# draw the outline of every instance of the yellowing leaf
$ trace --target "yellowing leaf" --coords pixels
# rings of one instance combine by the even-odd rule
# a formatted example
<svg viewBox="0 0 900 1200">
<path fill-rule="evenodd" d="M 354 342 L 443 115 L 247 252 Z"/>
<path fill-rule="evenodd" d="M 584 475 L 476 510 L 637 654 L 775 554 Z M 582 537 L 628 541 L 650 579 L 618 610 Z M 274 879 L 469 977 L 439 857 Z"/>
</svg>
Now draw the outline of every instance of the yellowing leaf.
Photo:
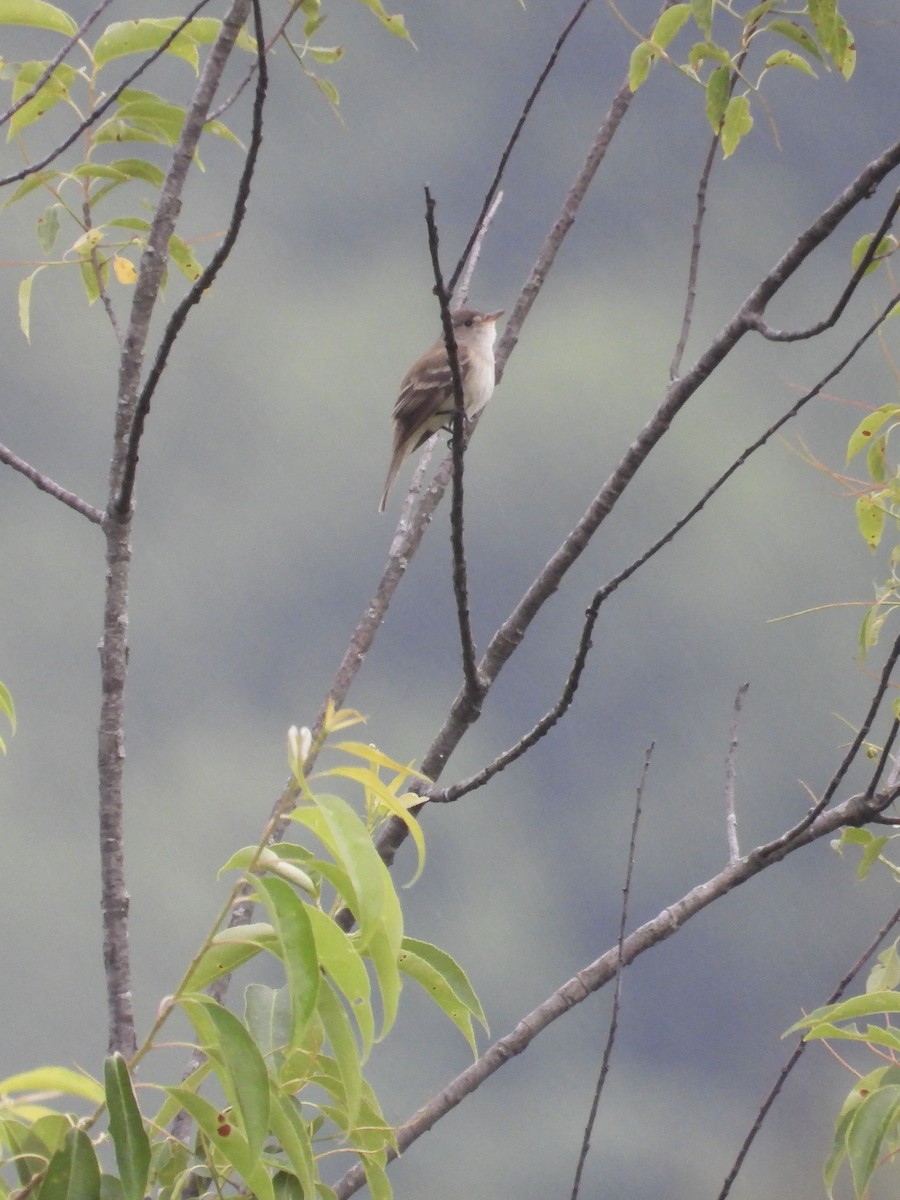
<svg viewBox="0 0 900 1200">
<path fill-rule="evenodd" d="M 124 285 L 131 285 L 135 283 L 137 278 L 137 272 L 132 262 L 124 256 L 116 254 L 113 259 L 113 269 L 118 282 Z"/>
</svg>

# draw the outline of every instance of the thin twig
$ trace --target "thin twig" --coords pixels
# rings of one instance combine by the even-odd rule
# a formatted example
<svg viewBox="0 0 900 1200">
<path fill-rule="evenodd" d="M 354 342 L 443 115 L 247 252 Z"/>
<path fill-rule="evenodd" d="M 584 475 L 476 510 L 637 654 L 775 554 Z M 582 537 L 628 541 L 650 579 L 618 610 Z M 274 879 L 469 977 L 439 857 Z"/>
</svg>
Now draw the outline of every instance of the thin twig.
<svg viewBox="0 0 900 1200">
<path fill-rule="evenodd" d="M 616 945 L 573 977 L 519 1022 L 515 1029 L 488 1048 L 479 1058 L 396 1131 L 397 1150 L 388 1150 L 388 1161 L 398 1156 L 514 1057 L 522 1053 L 548 1026 L 616 977 L 616 971 L 677 932 L 685 923 L 714 902 L 804 846 L 831 835 L 845 825 L 861 826 L 869 823 L 897 798 L 898 789 L 890 789 L 873 798 L 860 793 L 818 816 L 813 823 L 786 841 L 784 836 L 759 847 L 736 863 L 730 863 L 711 879 L 700 884 L 626 937 L 621 947 Z M 346 1172 L 333 1188 L 337 1200 L 345 1200 L 366 1184 L 364 1169 L 358 1164 Z"/>
<path fill-rule="evenodd" d="M 0 445 L 0 461 L 11 467 L 27 478 L 38 488 L 66 505 L 95 524 L 103 525 L 105 515 L 103 511 L 91 505 L 73 493 L 65 489 L 22 459 L 7 447 Z"/>
<path fill-rule="evenodd" d="M 716 1199 L 726 1200 L 754 1141 L 784 1084 L 810 1043 L 801 1037 L 782 1069 L 760 1108 Z M 826 1005 L 834 1004 L 840 999 L 849 985 L 875 953 L 882 940 L 900 920 L 899 907 L 878 933 L 854 965 L 841 980 L 826 1001 Z"/>
<path fill-rule="evenodd" d="M 615 1041 L 620 1010 L 623 973 L 623 949 L 635 859 L 637 834 L 639 827 L 644 789 L 654 747 L 652 742 L 646 750 L 640 778 L 636 792 L 629 846 L 617 944 L 617 957 L 611 1018 L 603 1053 L 600 1072 L 596 1086 L 578 1160 L 571 1196 L 571 1200 L 577 1200 L 582 1175 L 589 1151 L 591 1138 L 603 1089 L 608 1076 L 612 1051 Z"/>
<path fill-rule="evenodd" d="M 478 231 L 489 218 L 489 214 L 494 207 L 507 164 L 535 102 L 565 43 L 589 5 L 590 0 L 581 0 L 575 12 L 561 33 L 526 102 L 500 158 L 498 166 L 485 198 L 473 232 L 448 285 L 450 292 L 454 290 L 473 248 Z"/>
<path fill-rule="evenodd" d="M 476 651 L 472 634 L 468 595 L 468 587 L 463 530 L 463 482 L 466 423 L 465 400 L 457 347 L 450 308 L 450 296 L 444 285 L 439 259 L 438 232 L 434 216 L 435 202 L 426 184 L 426 218 L 429 248 L 445 344 L 454 388 L 454 409 L 452 419 L 452 445 L 453 473 L 451 503 L 452 576 L 461 646 L 465 684 L 471 699 L 477 701 L 482 690 L 477 671 Z"/>
<path fill-rule="evenodd" d="M 757 313 L 752 326 L 767 340 L 778 342 L 790 342 L 810 339 L 833 327 L 842 314 L 874 259 L 880 243 L 892 225 L 900 205 L 900 189 L 895 194 L 880 225 L 835 305 L 827 317 L 802 330 L 790 331 L 775 330 L 762 319 L 762 313 Z"/>
<path fill-rule="evenodd" d="M 710 176 L 716 160 L 716 154 L 719 144 L 719 135 L 715 134 L 712 139 L 700 177 L 697 195 L 695 215 L 692 228 L 692 241 L 687 284 L 680 332 L 670 365 L 669 374 L 670 380 L 677 379 L 690 332 L 697 291 L 701 245 L 701 234 L 706 211 L 706 198 Z"/>
<path fill-rule="evenodd" d="M 253 109 L 251 136 L 226 233 L 210 262 L 175 309 L 161 338 L 154 362 L 141 391 L 128 437 L 124 468 L 120 490 L 116 500 L 116 510 L 120 516 L 129 511 L 131 506 L 141 438 L 153 395 L 167 363 L 169 354 L 192 308 L 198 304 L 215 279 L 233 249 L 245 217 L 250 188 L 262 140 L 262 119 L 268 83 L 268 75 L 264 47 L 260 44 L 258 48 L 259 71 Z"/>
<path fill-rule="evenodd" d="M 735 698 L 729 732 L 729 742 L 725 766 L 725 797 L 727 842 L 729 850 L 729 861 L 733 862 L 740 858 L 740 853 L 737 829 L 736 800 L 736 770 L 735 763 L 738 744 L 738 729 L 743 700 L 749 688 L 749 683 L 745 682 L 738 688 Z"/>
</svg>

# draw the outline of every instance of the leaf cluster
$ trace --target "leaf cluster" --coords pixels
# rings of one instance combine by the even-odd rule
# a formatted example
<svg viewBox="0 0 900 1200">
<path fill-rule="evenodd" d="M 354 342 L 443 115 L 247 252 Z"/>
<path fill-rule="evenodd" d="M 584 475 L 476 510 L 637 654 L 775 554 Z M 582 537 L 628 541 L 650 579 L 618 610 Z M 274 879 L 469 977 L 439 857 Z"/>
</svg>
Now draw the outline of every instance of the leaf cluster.
<svg viewBox="0 0 900 1200">
<path fill-rule="evenodd" d="M 251 897 L 263 909 L 259 922 L 223 927 L 231 901 L 131 1064 L 117 1053 L 106 1060 L 103 1080 L 60 1067 L 39 1068 L 0 1081 L 0 1197 L 102 1197 L 106 1200 L 175 1200 L 185 1194 L 254 1196 L 262 1200 L 297 1200 L 330 1194 L 319 1169 L 324 1156 L 351 1152 L 362 1161 L 372 1196 L 387 1200 L 392 1191 L 384 1168 L 395 1137 L 362 1070 L 370 1051 L 394 1025 L 403 979 L 418 983 L 475 1049 L 473 1021 L 484 1024 L 483 1012 L 463 970 L 448 954 L 431 944 L 405 935 L 397 890 L 372 841 L 372 828 L 402 808 L 423 852 L 422 834 L 401 790 L 411 771 L 372 747 L 346 742 L 335 747 L 347 760 L 315 778 L 349 779 L 362 790 L 364 816 L 341 796 L 311 788 L 291 742 L 300 803 L 287 815 L 313 843 L 263 844 L 238 851 L 222 868 L 242 872 L 231 898 Z M 177 1010 L 189 1019 L 199 1064 L 179 1085 L 149 1080 L 146 1061 L 142 1068 L 139 1103 L 133 1068 L 154 1049 L 160 1032 Z M 278 962 L 284 980 L 279 988 L 252 981 L 245 988 L 240 1017 L 202 990 L 223 976 L 264 957 Z M 193 1118 L 196 1134 L 190 1146 L 168 1130 L 181 1111 Z M 53 1102 L 63 1097 L 97 1106 L 90 1117 L 58 1111 Z M 356 919 L 356 930 L 346 934 L 334 917 L 346 906 Z M 330 711 L 330 729 L 356 721 L 356 713 Z M 163 1102 L 148 1113 L 146 1098 L 162 1090 Z M 116 1171 L 103 1168 L 111 1145 Z"/>
<path fill-rule="evenodd" d="M 742 11 L 729 0 L 692 0 L 667 6 L 649 36 L 641 39 L 631 55 L 628 81 L 633 92 L 645 82 L 654 63 L 665 59 L 704 89 L 706 115 L 715 134 L 719 136 L 724 157 L 729 157 L 754 125 L 750 103 L 759 96 L 764 77 L 774 69 L 787 67 L 815 78 L 814 62 L 824 69 L 836 68 L 848 80 L 853 73 L 856 59 L 853 38 L 835 0 L 811 0 L 800 13 L 796 5 L 776 0 L 765 0 Z M 696 28 L 697 39 L 690 46 L 686 56 L 675 57 L 671 45 L 689 22 Z M 754 79 L 746 73 L 746 60 L 750 50 L 765 46 L 765 58 Z M 726 38 L 734 47 L 728 48 L 718 31 L 727 21 Z"/>
</svg>

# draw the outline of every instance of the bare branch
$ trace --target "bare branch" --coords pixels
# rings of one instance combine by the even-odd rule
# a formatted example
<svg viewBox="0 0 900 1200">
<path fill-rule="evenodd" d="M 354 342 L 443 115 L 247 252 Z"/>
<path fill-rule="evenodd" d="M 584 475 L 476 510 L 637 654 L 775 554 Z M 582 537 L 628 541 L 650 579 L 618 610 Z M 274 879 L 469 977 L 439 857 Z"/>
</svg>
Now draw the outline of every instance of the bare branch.
<svg viewBox="0 0 900 1200">
<path fill-rule="evenodd" d="M 897 799 L 900 789 L 894 788 L 873 797 L 858 793 L 834 808 L 819 814 L 813 821 L 753 850 L 747 857 L 728 865 L 712 879 L 700 884 L 626 937 L 620 950 L 618 944 L 573 977 L 518 1023 L 514 1030 L 493 1044 L 484 1054 L 397 1130 L 397 1150 L 388 1152 L 389 1161 L 401 1153 L 510 1060 L 524 1051 L 544 1029 L 613 979 L 618 969 L 633 962 L 638 956 L 675 934 L 686 922 L 720 898 L 799 849 L 836 832 L 840 827 L 865 825 Z M 366 1183 L 363 1168 L 354 1165 L 337 1183 L 334 1189 L 337 1200 L 345 1200 Z"/>
<path fill-rule="evenodd" d="M 706 198 L 710 176 L 716 160 L 716 154 L 719 144 L 719 136 L 715 135 L 712 139 L 702 171 L 698 187 L 695 216 L 692 228 L 692 240 L 689 267 L 681 329 L 670 365 L 669 376 L 671 381 L 678 377 L 689 335 L 696 298 L 701 246 L 701 234 L 706 211 Z"/>
<path fill-rule="evenodd" d="M 474 246 L 479 229 L 488 223 L 495 205 L 506 166 L 527 120 L 531 110 L 565 43 L 589 5 L 590 0 L 581 0 L 574 14 L 562 31 L 524 106 L 500 159 L 497 170 L 486 195 L 472 234 L 448 285 L 448 290 L 453 292 Z M 667 6 L 675 1 L 668 0 Z"/>
<path fill-rule="evenodd" d="M 5 446 L 0 445 L 0 461 L 11 467 L 27 478 L 41 490 L 52 496 L 97 525 L 103 525 L 105 515 L 103 511 L 91 505 L 73 493 L 67 490 L 30 465 Z"/>
<path fill-rule="evenodd" d="M 445 288 L 439 261 L 437 228 L 434 216 L 435 202 L 426 184 L 426 219 L 429 247 L 444 338 L 454 388 L 454 408 L 452 420 L 452 448 L 453 472 L 451 504 L 451 539 L 453 559 L 452 574 L 461 644 L 464 680 L 470 703 L 477 703 L 482 693 L 482 686 L 478 676 L 475 647 L 472 634 L 468 598 L 467 572 L 463 534 L 463 481 L 466 422 L 465 400 L 458 353 L 450 309 L 450 295 Z"/>
<path fill-rule="evenodd" d="M 590 1147 L 590 1138 L 595 1122 L 604 1085 L 608 1075 L 612 1051 L 617 1030 L 620 1009 L 623 972 L 623 949 L 636 850 L 637 833 L 640 821 L 643 793 L 654 747 L 653 742 L 646 750 L 639 783 L 636 792 L 626 870 L 617 946 L 618 951 L 612 1011 L 598 1079 L 584 1135 L 571 1194 L 571 1200 L 577 1200 L 582 1174 Z"/>
<path fill-rule="evenodd" d="M 170 351 L 186 321 L 192 307 L 198 304 L 215 279 L 233 249 L 245 216 L 250 187 L 262 140 L 262 119 L 268 82 L 266 59 L 263 44 L 258 41 L 258 59 L 259 69 L 253 111 L 251 136 L 243 169 L 237 188 L 228 228 L 224 238 L 207 266 L 174 311 L 167 325 L 156 354 L 155 360 L 139 397 L 128 438 L 121 487 L 115 503 L 120 516 L 131 509 L 140 442 L 153 394 L 167 363 Z"/>
<path fill-rule="evenodd" d="M 497 366 L 497 381 L 501 379 L 505 365 L 517 342 L 520 331 L 565 238 L 574 221 L 581 203 L 596 172 L 603 160 L 614 136 L 630 105 L 633 94 L 626 79 L 619 89 L 582 166 L 571 187 L 539 253 L 528 279 L 522 289 L 499 340 L 495 355 Z"/>
<path fill-rule="evenodd" d="M 738 689 L 735 697 L 729 733 L 729 743 L 725 767 L 725 785 L 726 828 L 730 863 L 740 859 L 740 852 L 737 831 L 736 800 L 736 774 L 735 761 L 738 743 L 738 725 L 744 697 L 749 689 L 749 683 L 744 682 Z"/>
</svg>

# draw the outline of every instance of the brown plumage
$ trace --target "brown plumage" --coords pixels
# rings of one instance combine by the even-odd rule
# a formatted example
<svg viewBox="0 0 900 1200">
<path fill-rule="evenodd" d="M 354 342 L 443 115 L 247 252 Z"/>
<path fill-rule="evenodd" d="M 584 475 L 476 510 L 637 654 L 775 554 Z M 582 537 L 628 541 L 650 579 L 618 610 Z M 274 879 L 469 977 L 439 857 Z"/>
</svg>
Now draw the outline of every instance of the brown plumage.
<svg viewBox="0 0 900 1200">
<path fill-rule="evenodd" d="M 451 371 L 443 336 L 413 364 L 402 380 L 399 395 L 393 411 L 394 431 L 392 457 L 379 507 L 380 512 L 384 511 L 389 493 L 404 459 L 440 429 L 450 427 L 454 408 L 454 391 Z M 495 377 L 493 345 L 496 335 L 495 323 L 503 311 L 486 314 L 463 307 L 452 314 L 454 336 L 456 341 L 466 414 L 471 418 L 482 409 L 493 392 Z"/>
</svg>

